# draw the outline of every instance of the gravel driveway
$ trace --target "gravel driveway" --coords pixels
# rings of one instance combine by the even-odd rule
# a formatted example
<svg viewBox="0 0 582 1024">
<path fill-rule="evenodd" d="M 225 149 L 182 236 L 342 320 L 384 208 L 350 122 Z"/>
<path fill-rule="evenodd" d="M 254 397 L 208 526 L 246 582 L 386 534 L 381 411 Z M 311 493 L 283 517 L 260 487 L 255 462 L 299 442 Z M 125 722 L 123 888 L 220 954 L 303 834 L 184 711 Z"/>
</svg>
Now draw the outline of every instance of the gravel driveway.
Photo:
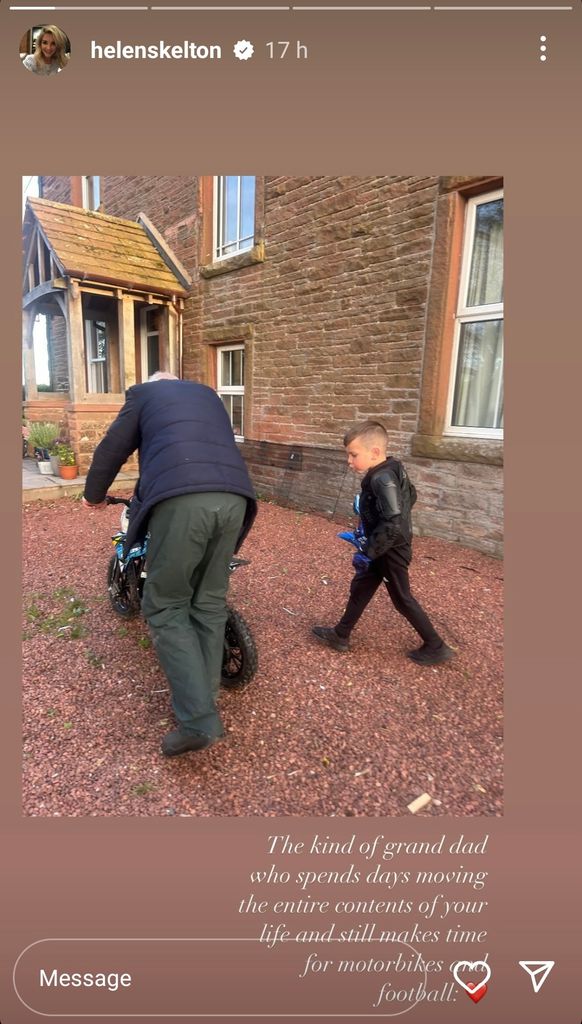
<svg viewBox="0 0 582 1024">
<path fill-rule="evenodd" d="M 174 725 L 166 685 L 142 620 L 123 622 L 110 609 L 105 586 L 106 566 L 112 550 L 110 537 L 119 524 L 119 508 L 85 511 L 78 500 L 66 498 L 53 503 L 39 502 L 24 507 L 24 697 L 23 813 L 34 816 L 177 815 L 327 815 L 408 815 L 407 804 L 425 792 L 433 799 L 422 815 L 498 815 L 502 813 L 503 644 L 501 563 L 475 551 L 437 539 L 417 538 L 411 576 L 413 590 L 458 657 L 441 667 L 418 667 L 404 656 L 418 638 L 380 590 L 355 631 L 349 654 L 333 653 L 309 634 L 312 623 L 334 624 L 344 606 L 351 575 L 349 546 L 335 538 L 340 526 L 322 518 L 262 503 L 256 524 L 241 553 L 253 561 L 233 576 L 229 600 L 248 619 L 259 649 L 260 669 L 245 692 L 222 692 L 221 709 L 228 737 L 208 751 L 166 761 L 159 752 L 160 737 Z"/>
</svg>

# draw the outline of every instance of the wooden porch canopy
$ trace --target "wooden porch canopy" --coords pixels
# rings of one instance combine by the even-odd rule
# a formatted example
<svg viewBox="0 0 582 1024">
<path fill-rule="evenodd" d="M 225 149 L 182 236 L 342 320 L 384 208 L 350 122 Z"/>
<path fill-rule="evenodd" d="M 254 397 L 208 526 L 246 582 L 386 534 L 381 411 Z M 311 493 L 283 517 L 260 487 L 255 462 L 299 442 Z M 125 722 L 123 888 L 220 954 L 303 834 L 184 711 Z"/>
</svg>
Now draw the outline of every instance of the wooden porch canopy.
<svg viewBox="0 0 582 1024">
<path fill-rule="evenodd" d="M 41 199 L 28 199 L 24 222 L 23 326 L 27 399 L 38 397 L 34 360 L 33 323 L 40 312 L 56 322 L 54 346 L 60 366 L 55 390 L 67 393 L 71 403 L 100 400 L 110 402 L 147 373 L 148 357 L 154 366 L 153 341 L 157 346 L 157 368 L 180 374 L 181 312 L 192 283 L 188 273 L 149 220 L 142 213 L 135 222 Z M 98 357 L 92 350 L 92 324 L 99 324 Z M 154 311 L 154 326 L 143 319 L 147 311 Z M 96 363 L 105 364 L 97 376 L 93 371 Z"/>
</svg>

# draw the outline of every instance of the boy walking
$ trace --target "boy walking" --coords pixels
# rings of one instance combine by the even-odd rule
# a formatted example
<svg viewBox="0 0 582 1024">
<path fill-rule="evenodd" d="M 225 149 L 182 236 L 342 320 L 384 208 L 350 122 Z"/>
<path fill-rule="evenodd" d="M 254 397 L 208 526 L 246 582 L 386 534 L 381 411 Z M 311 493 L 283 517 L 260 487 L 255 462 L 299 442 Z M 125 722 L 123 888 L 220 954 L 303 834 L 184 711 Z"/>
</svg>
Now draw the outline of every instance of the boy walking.
<svg viewBox="0 0 582 1024">
<path fill-rule="evenodd" d="M 314 626 L 312 630 L 316 637 L 338 651 L 348 651 L 351 631 L 383 581 L 394 606 L 410 623 L 424 641 L 419 648 L 408 653 L 408 657 L 420 665 L 437 665 L 452 659 L 453 653 L 436 631 L 426 613 L 410 592 L 408 569 L 412 556 L 412 533 L 411 510 L 417 494 L 401 462 L 387 455 L 388 434 L 382 424 L 373 420 L 351 427 L 343 438 L 350 468 L 363 475 L 359 506 L 364 536 L 355 540 L 358 548 L 353 560 L 356 573 L 351 583 L 349 600 L 343 616 L 335 627 Z"/>
</svg>

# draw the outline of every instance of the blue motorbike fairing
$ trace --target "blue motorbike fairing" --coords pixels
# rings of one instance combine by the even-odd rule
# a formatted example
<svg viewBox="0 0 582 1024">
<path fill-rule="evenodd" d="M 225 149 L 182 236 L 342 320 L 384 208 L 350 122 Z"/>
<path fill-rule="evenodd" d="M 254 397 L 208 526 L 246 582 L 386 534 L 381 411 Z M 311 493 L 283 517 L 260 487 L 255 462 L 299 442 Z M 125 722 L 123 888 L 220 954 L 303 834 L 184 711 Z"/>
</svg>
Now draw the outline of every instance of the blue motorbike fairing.
<svg viewBox="0 0 582 1024">
<path fill-rule="evenodd" d="M 341 531 L 336 535 L 340 538 L 357 547 L 358 545 L 355 532 L 353 531 Z"/>
<path fill-rule="evenodd" d="M 122 566 L 128 563 L 130 561 L 145 556 L 147 549 L 147 537 L 143 544 L 135 544 L 125 556 L 124 553 L 124 548 L 125 534 L 117 535 L 117 536 L 114 538 L 115 544 L 115 552 Z"/>
<path fill-rule="evenodd" d="M 342 531 L 337 534 L 337 536 L 351 544 L 360 552 L 365 553 L 367 546 L 367 540 L 361 526 L 359 526 L 353 531 Z"/>
</svg>

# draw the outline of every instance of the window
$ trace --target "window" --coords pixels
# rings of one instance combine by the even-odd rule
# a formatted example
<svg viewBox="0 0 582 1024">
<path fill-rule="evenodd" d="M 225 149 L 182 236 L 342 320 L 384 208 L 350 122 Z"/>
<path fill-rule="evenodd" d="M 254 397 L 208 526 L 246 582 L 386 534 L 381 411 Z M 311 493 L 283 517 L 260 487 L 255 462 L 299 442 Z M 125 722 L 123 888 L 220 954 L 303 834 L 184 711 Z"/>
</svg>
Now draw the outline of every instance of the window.
<svg viewBox="0 0 582 1024">
<path fill-rule="evenodd" d="M 147 381 L 151 375 L 160 370 L 160 322 L 161 308 L 157 306 L 151 306 L 141 310 L 141 378 L 143 382 Z"/>
<path fill-rule="evenodd" d="M 230 418 L 235 436 L 238 440 L 243 440 L 244 426 L 244 344 L 236 344 L 217 348 L 217 391 L 223 402 Z"/>
<path fill-rule="evenodd" d="M 107 325 L 104 321 L 92 320 L 85 320 L 85 337 L 87 364 L 87 393 L 108 393 L 107 339 Z"/>
<path fill-rule="evenodd" d="M 101 202 L 100 193 L 100 176 L 82 176 L 81 180 L 82 186 L 82 204 L 84 209 L 91 211 L 98 211 Z"/>
<path fill-rule="evenodd" d="M 255 176 L 219 176 L 214 178 L 214 209 L 215 213 L 214 236 L 214 259 L 222 259 L 250 249 L 254 246 L 255 232 Z"/>
<path fill-rule="evenodd" d="M 455 318 L 451 380 L 449 390 L 445 433 L 449 435 L 501 438 L 503 431 L 503 193 L 498 191 L 470 199 L 467 204 L 462 256 L 459 296 Z"/>
</svg>

